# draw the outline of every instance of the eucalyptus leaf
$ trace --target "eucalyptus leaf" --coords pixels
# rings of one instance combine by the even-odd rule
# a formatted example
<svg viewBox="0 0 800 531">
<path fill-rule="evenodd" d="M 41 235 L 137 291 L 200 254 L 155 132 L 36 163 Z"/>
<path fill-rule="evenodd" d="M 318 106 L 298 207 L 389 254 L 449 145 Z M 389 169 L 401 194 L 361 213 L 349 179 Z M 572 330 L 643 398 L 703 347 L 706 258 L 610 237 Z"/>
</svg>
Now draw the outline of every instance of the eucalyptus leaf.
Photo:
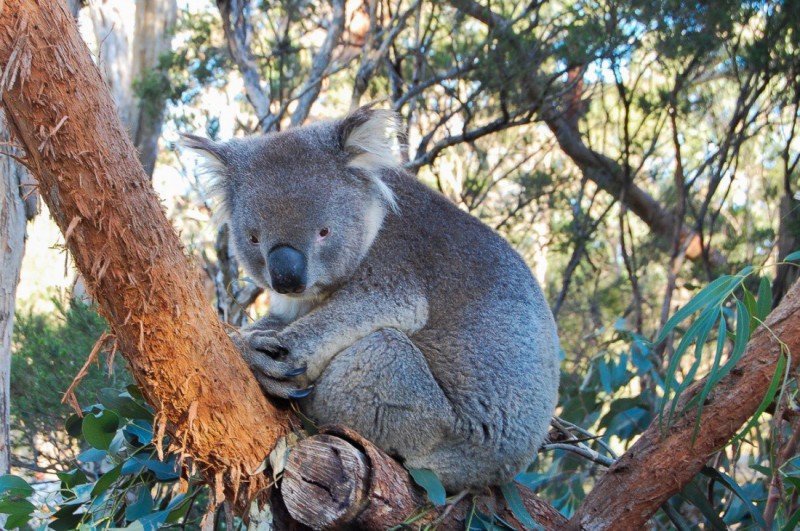
<svg viewBox="0 0 800 531">
<path fill-rule="evenodd" d="M 0 495 L 5 496 L 11 495 L 25 498 L 33 494 L 34 492 L 33 488 L 22 478 L 18 476 L 8 474 L 0 476 Z"/>
<path fill-rule="evenodd" d="M 507 504 L 516 518 L 528 529 L 542 529 L 542 527 L 531 517 L 523 503 L 517 487 L 514 483 L 507 483 L 501 486 L 501 490 Z"/>
<path fill-rule="evenodd" d="M 408 469 L 410 474 L 416 483 L 423 488 L 426 492 L 430 501 L 437 506 L 441 506 L 445 504 L 446 500 L 446 492 L 439 478 L 435 475 L 433 471 L 426 469 Z"/>
<path fill-rule="evenodd" d="M 753 521 L 762 529 L 766 529 L 766 524 L 763 518 L 762 513 L 750 498 L 734 480 L 728 475 L 710 467 L 705 467 L 701 470 L 703 474 L 719 482 L 738 497 L 744 504 L 748 510 Z"/>
<path fill-rule="evenodd" d="M 800 261 L 800 250 L 791 253 L 784 258 L 784 262 L 789 262 Z"/>
<path fill-rule="evenodd" d="M 772 305 L 772 295 L 771 284 L 766 277 L 762 277 L 760 282 L 757 301 L 757 316 L 759 320 L 763 322 L 771 311 Z"/>
<path fill-rule="evenodd" d="M 103 410 L 95 414 L 91 413 L 86 415 L 83 420 L 82 429 L 83 435 L 87 442 L 97 449 L 104 450 L 108 449 L 116 434 L 119 424 L 119 416 L 114 412 L 110 410 Z"/>
</svg>

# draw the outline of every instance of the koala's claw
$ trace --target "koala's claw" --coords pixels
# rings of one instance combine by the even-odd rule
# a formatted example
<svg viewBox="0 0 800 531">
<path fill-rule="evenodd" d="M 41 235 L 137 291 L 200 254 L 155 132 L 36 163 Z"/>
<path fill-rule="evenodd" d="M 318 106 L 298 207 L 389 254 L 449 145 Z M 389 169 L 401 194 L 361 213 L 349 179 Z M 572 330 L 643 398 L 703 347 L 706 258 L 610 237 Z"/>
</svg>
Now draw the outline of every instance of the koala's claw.
<svg viewBox="0 0 800 531">
<path fill-rule="evenodd" d="M 300 367 L 293 369 L 288 370 L 285 374 L 286 377 L 292 377 L 301 375 L 305 373 L 307 369 L 305 366 L 300 366 Z"/>
<path fill-rule="evenodd" d="M 288 393 L 289 398 L 298 399 L 303 398 L 309 395 L 313 390 L 315 386 L 311 386 L 304 389 L 299 389 L 293 390 Z"/>
<path fill-rule="evenodd" d="M 256 373 L 256 377 L 265 393 L 273 397 L 299 399 L 307 396 L 313 391 L 314 385 L 307 388 L 297 388 L 294 384 L 284 381 L 274 380 Z"/>
</svg>

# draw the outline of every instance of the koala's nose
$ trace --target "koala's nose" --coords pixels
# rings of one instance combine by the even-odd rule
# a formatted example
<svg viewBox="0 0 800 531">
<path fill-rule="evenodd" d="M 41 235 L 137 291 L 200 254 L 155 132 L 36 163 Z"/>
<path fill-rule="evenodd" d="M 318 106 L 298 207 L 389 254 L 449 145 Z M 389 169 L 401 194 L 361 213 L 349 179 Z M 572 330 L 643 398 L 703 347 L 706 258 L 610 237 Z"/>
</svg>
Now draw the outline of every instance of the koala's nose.
<svg viewBox="0 0 800 531">
<path fill-rule="evenodd" d="M 273 248 L 268 254 L 269 273 L 273 289 L 279 293 L 283 294 L 288 293 L 302 293 L 306 287 L 306 260 L 303 254 L 297 250 L 287 245 L 281 245 Z"/>
</svg>

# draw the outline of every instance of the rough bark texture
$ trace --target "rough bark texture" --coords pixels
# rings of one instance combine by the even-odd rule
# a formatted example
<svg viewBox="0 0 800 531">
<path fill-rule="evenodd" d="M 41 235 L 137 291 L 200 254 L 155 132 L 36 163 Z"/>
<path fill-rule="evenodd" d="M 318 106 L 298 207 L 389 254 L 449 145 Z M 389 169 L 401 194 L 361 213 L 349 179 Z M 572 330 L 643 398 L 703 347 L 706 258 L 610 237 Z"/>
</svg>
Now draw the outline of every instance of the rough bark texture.
<svg viewBox="0 0 800 531">
<path fill-rule="evenodd" d="M 11 129 L 26 151 L 28 163 L 40 184 L 40 190 L 94 299 L 114 330 L 120 347 L 150 403 L 158 408 L 158 424 L 173 434 L 181 449 L 215 485 L 217 500 L 247 483 L 250 493 L 266 485 L 263 476 L 251 476 L 289 426 L 288 414 L 270 406 L 204 297 L 198 271 L 185 255 L 176 235 L 165 216 L 141 166 L 128 135 L 117 115 L 110 95 L 66 7 L 56 0 L 6 0 L 0 13 L 0 53 L 2 102 Z"/>
<path fill-rule="evenodd" d="M 472 497 L 467 496 L 448 509 L 432 509 L 405 469 L 370 442 L 346 427 L 332 426 L 323 430 L 323 434 L 302 441 L 289 453 L 281 489 L 284 503 L 291 517 L 314 529 L 357 529 L 380 530 L 395 526 L 418 514 L 427 506 L 429 510 L 423 517 L 414 520 L 413 527 L 417 528 L 435 521 L 448 511 L 435 528 L 444 531 L 460 531 L 464 529 L 473 503 Z M 529 513 L 543 529 L 550 530 L 564 529 L 567 520 L 551 506 L 523 487 L 518 485 L 521 497 Z M 519 529 L 526 528 L 515 517 L 505 503 L 502 494 L 496 489 L 490 489 L 474 499 L 477 510 L 485 514 L 496 514 Z"/>
<path fill-rule="evenodd" d="M 800 362 L 800 283 L 796 283 L 766 320 L 767 329 L 762 325 L 753 334 L 744 356 L 728 376 L 721 380 L 708 396 L 702 411 L 702 425 L 693 445 L 692 440 L 697 410 L 693 407 L 675 421 L 663 437 L 657 419 L 641 437 L 607 472 L 584 501 L 570 521 L 569 530 L 641 529 L 660 506 L 681 489 L 699 472 L 711 456 L 725 445 L 754 413 L 765 395 L 774 374 L 781 350 L 775 336 L 785 343 L 791 353 L 790 367 L 797 367 Z M 706 380 L 701 380 L 688 389 L 681 398 L 677 410 L 702 390 Z"/>
<path fill-rule="evenodd" d="M 243 79 L 246 95 L 255 112 L 258 119 L 260 130 L 266 131 L 265 126 L 272 114 L 270 110 L 270 100 L 267 89 L 263 86 L 256 61 L 250 51 L 249 43 L 252 36 L 252 29 L 248 19 L 250 7 L 248 0 L 217 0 L 217 4 L 220 11 L 225 36 L 231 56 Z"/>
</svg>

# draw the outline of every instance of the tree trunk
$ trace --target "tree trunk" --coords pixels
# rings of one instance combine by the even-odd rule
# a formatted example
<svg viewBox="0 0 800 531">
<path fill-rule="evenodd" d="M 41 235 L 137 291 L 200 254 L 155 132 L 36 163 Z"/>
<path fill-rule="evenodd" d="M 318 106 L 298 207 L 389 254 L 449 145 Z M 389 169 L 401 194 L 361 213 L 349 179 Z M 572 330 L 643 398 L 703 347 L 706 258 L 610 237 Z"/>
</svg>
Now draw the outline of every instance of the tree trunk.
<svg viewBox="0 0 800 531">
<path fill-rule="evenodd" d="M 157 408 L 159 429 L 166 429 L 181 444 L 181 450 L 214 485 L 217 502 L 225 495 L 232 499 L 244 484 L 249 495 L 266 486 L 266 478 L 254 473 L 289 426 L 290 415 L 269 404 L 204 297 L 197 269 L 184 253 L 178 239 L 163 212 L 116 112 L 110 94 L 68 11 L 56 0 L 6 0 L 0 13 L 0 52 L 2 103 L 11 129 L 26 151 L 27 162 L 38 179 L 41 192 L 93 297 L 111 326 L 122 351 L 149 402 Z"/>
<path fill-rule="evenodd" d="M 17 288 L 25 245 L 26 229 L 26 221 L 36 214 L 36 200 L 26 169 L 17 161 L 7 155 L 0 155 L 0 234 L 2 238 L 0 242 L 0 428 L 0 474 L 8 473 L 10 458 L 10 382 L 11 350 Z M 0 142 L 10 142 L 11 138 L 2 113 L 0 111 Z M 15 151 L 7 147 L 2 151 L 5 153 Z M 24 199 L 25 194 L 32 194 L 28 201 Z"/>
<path fill-rule="evenodd" d="M 766 326 L 759 327 L 753 334 L 743 357 L 732 371 L 716 385 L 708 396 L 702 410 L 702 421 L 698 435 L 692 445 L 697 409 L 693 406 L 682 416 L 676 419 L 663 435 L 657 419 L 641 437 L 605 474 L 580 506 L 570 521 L 570 530 L 642 529 L 657 509 L 698 474 L 711 456 L 724 447 L 756 410 L 765 395 L 775 372 L 781 350 L 777 337 L 787 346 L 791 356 L 789 367 L 797 367 L 800 362 L 800 283 L 796 283 L 766 320 Z M 699 394 L 706 382 L 704 378 L 684 392 L 677 406 L 677 412 L 693 397 Z"/>
<path fill-rule="evenodd" d="M 166 73 L 161 71 L 159 63 L 162 55 L 169 53 L 173 28 L 177 19 L 177 6 L 175 0 L 137 0 L 134 5 L 125 0 L 105 0 L 93 5 L 91 16 L 95 34 L 99 47 L 98 54 L 105 77 L 110 87 L 121 118 L 134 142 L 141 162 L 148 176 L 152 176 L 158 151 L 158 141 L 161 131 L 166 101 L 163 89 Z"/>
<path fill-rule="evenodd" d="M 785 180 L 785 192 L 780 203 L 780 222 L 778 238 L 778 260 L 783 261 L 790 253 L 800 250 L 800 197 L 795 198 L 790 181 L 790 175 L 786 175 Z M 800 276 L 800 270 L 794 264 L 785 264 L 778 266 L 772 288 L 773 296 L 773 308 L 777 306 L 791 286 Z"/>
<path fill-rule="evenodd" d="M 133 39 L 133 53 L 132 62 L 133 82 L 142 82 L 142 89 L 135 94 L 135 108 L 130 129 L 142 164 L 147 174 L 152 176 L 158 152 L 158 140 L 161 134 L 167 95 L 163 93 L 163 87 L 168 84 L 167 73 L 161 70 L 161 56 L 170 52 L 171 48 L 172 31 L 177 19 L 177 0 L 136 0 L 136 21 Z"/>
</svg>

